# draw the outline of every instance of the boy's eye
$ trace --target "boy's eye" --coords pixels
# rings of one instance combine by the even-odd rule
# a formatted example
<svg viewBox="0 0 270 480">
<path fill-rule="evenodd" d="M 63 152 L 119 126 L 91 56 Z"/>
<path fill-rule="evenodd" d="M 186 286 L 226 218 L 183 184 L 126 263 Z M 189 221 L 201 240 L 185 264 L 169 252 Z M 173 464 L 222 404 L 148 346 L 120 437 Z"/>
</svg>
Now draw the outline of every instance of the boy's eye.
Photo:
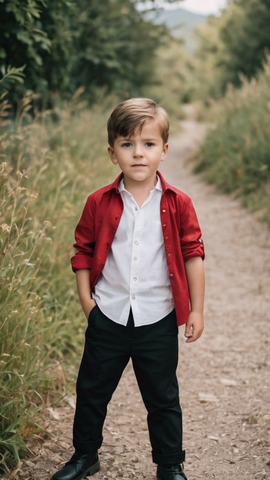
<svg viewBox="0 0 270 480">
<path fill-rule="evenodd" d="M 152 142 L 147 142 L 146 145 L 147 147 L 151 147 L 155 144 Z"/>
<path fill-rule="evenodd" d="M 122 144 L 122 147 L 128 148 L 133 145 L 129 142 L 126 142 Z"/>
</svg>

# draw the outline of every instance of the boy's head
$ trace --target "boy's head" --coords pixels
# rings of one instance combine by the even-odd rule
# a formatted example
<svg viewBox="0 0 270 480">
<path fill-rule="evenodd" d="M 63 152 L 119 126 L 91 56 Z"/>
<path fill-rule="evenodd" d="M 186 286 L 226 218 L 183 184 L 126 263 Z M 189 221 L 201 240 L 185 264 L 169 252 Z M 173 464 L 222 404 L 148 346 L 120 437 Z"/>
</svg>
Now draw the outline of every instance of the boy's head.
<svg viewBox="0 0 270 480">
<path fill-rule="evenodd" d="M 108 137 L 108 143 L 112 148 L 117 137 L 128 137 L 132 135 L 137 131 L 141 131 L 145 122 L 151 119 L 155 120 L 160 130 L 160 134 L 165 145 L 168 140 L 170 123 L 168 115 L 166 111 L 152 100 L 147 98 L 132 98 L 118 105 L 113 111 L 107 123 Z"/>
</svg>

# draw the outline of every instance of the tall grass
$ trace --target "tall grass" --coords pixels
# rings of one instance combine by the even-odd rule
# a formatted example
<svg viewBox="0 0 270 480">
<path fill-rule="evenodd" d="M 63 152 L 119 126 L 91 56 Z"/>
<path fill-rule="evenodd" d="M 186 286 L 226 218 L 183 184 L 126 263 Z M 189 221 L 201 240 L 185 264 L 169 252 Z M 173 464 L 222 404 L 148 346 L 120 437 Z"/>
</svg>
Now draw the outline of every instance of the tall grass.
<svg viewBox="0 0 270 480">
<path fill-rule="evenodd" d="M 106 124 L 107 114 L 98 106 L 92 111 L 83 110 L 78 93 L 63 110 L 36 112 L 33 120 L 32 95 L 29 91 L 21 103 L 16 121 L 8 120 L 8 103 L 2 98 L 1 105 L 0 146 L 0 368 L 0 465 L 3 471 L 8 471 L 13 462 L 18 462 L 20 454 L 27 449 L 26 442 L 29 436 L 42 430 L 42 408 L 55 400 L 55 393 L 64 394 L 66 376 L 71 382 L 75 377 L 75 369 L 80 359 L 85 321 L 78 303 L 74 276 L 70 267 L 74 229 L 88 194 L 102 184 L 111 181 L 115 174 L 107 156 Z"/>
<path fill-rule="evenodd" d="M 270 114 L 270 60 L 269 60 L 259 78 L 250 82 L 243 80 L 243 86 L 239 90 L 230 88 L 225 98 L 213 103 L 211 120 L 217 123 L 216 128 L 210 131 L 202 148 L 199 155 L 199 161 L 195 169 L 197 172 L 204 171 L 209 182 L 214 183 L 224 191 L 240 197 L 244 205 L 253 210 L 259 210 L 259 216 L 270 225 L 270 138 L 269 134 Z"/>
</svg>

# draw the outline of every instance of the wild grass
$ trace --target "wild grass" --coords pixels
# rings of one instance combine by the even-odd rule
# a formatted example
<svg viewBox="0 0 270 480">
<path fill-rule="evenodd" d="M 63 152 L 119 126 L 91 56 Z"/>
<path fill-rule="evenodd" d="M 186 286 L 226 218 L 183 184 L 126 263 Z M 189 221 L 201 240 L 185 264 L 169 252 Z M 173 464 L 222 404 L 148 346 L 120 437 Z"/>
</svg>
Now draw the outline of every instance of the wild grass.
<svg viewBox="0 0 270 480">
<path fill-rule="evenodd" d="M 74 230 L 87 196 L 90 192 L 113 179 L 116 174 L 107 156 L 106 122 L 108 114 L 98 105 L 91 111 L 83 109 L 78 92 L 70 103 L 61 110 L 33 112 L 33 94 L 29 91 L 22 101 L 15 122 L 8 119 L 8 101 L 2 98 L 1 105 L 0 150 L 0 379 L 0 468 L 7 473 L 13 462 L 18 462 L 21 454 L 27 450 L 26 442 L 28 438 L 42 430 L 42 409 L 58 399 L 65 391 L 67 378 L 70 383 L 74 382 L 82 348 L 85 320 L 78 303 L 74 276 L 70 267 L 70 258 L 73 253 Z"/>
<path fill-rule="evenodd" d="M 250 209 L 259 211 L 259 217 L 270 225 L 270 138 L 269 134 L 270 114 L 270 59 L 259 77 L 249 82 L 243 79 L 243 86 L 239 90 L 230 88 L 225 98 L 212 103 L 210 120 L 216 124 L 215 128 L 209 131 L 208 135 L 199 155 L 199 162 L 194 170 L 199 172 L 205 171 L 205 176 L 210 183 L 214 183 L 225 192 L 232 194 L 241 198 L 244 205 Z"/>
</svg>

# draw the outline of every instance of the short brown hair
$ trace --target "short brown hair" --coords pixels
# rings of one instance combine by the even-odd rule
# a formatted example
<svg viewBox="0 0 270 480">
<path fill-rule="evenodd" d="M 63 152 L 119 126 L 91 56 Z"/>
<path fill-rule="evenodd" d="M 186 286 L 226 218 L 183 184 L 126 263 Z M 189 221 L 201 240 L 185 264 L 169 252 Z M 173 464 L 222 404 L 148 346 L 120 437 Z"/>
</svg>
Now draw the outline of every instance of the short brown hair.
<svg viewBox="0 0 270 480">
<path fill-rule="evenodd" d="M 156 119 L 159 125 L 164 145 L 168 140 L 170 123 L 168 115 L 166 111 L 152 100 L 147 98 L 132 98 L 116 106 L 110 116 L 107 123 L 108 137 L 108 143 L 113 148 L 115 139 L 120 136 L 125 137 L 131 136 L 137 129 L 141 130 L 144 124 L 147 119 Z"/>
</svg>

